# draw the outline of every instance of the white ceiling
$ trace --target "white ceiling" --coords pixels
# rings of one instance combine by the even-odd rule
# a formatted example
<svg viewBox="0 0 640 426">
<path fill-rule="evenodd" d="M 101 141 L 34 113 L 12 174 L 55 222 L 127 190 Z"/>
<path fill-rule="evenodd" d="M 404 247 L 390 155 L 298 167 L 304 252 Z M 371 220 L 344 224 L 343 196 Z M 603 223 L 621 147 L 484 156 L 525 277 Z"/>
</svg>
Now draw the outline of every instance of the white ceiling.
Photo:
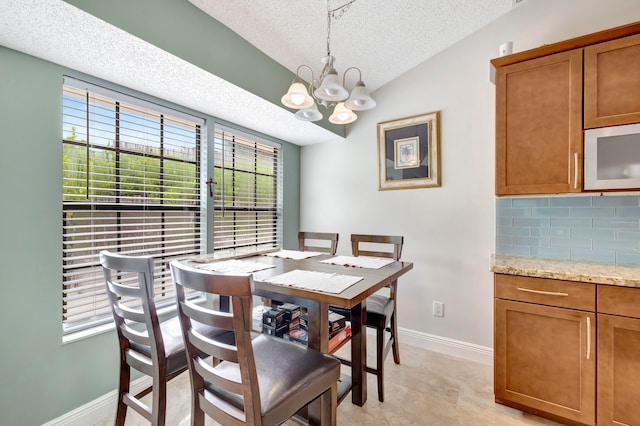
<svg viewBox="0 0 640 426">
<path fill-rule="evenodd" d="M 362 79 L 371 92 L 375 90 L 511 10 L 513 0 L 356 0 L 339 19 L 332 21 L 330 47 L 339 76 L 349 67 L 356 66 L 362 71 Z M 322 68 L 320 59 L 326 55 L 327 35 L 327 5 L 332 9 L 347 4 L 348 0 L 323 0 L 188 0 L 242 37 L 263 52 L 293 72 L 302 64 L 312 66 L 316 77 Z M 347 81 L 349 90 L 356 81 L 357 72 L 350 72 Z M 308 71 L 302 71 L 302 78 L 309 80 Z"/>
<path fill-rule="evenodd" d="M 339 140 L 338 136 L 312 123 L 297 120 L 286 109 L 262 99 L 136 37 L 60 0 L 0 0 L 0 45 L 32 55 L 111 82 L 140 91 L 299 145 Z M 513 0 L 357 0 L 340 19 L 332 23 L 331 48 L 339 73 L 351 65 L 362 69 L 362 78 L 371 91 L 376 89 L 509 11 Z M 189 0 L 237 33 L 268 55 L 294 72 L 299 64 L 306 63 L 319 72 L 321 65 L 318 59 L 326 54 L 327 3 L 320 0 Z M 332 9 L 343 4 L 348 0 L 330 0 Z"/>
</svg>

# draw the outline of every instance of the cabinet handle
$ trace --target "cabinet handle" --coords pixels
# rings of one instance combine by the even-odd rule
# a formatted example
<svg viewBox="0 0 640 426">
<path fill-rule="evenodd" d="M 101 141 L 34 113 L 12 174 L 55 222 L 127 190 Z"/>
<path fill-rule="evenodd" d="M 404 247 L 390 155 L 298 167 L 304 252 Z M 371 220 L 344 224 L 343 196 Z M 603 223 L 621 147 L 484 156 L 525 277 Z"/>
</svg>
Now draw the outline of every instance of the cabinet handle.
<svg viewBox="0 0 640 426">
<path fill-rule="evenodd" d="M 576 151 L 574 154 L 574 186 L 573 184 L 574 189 L 577 189 L 578 179 L 578 154 Z"/>
<path fill-rule="evenodd" d="M 590 318 L 588 315 L 586 318 L 587 338 L 587 344 L 586 359 L 588 360 L 590 359 L 591 339 L 591 329 Z"/>
<path fill-rule="evenodd" d="M 518 287 L 517 290 L 521 291 L 526 292 L 545 295 L 556 296 L 561 296 L 565 297 L 570 295 L 567 293 L 558 292 L 554 292 L 538 290 L 531 289 Z"/>
</svg>

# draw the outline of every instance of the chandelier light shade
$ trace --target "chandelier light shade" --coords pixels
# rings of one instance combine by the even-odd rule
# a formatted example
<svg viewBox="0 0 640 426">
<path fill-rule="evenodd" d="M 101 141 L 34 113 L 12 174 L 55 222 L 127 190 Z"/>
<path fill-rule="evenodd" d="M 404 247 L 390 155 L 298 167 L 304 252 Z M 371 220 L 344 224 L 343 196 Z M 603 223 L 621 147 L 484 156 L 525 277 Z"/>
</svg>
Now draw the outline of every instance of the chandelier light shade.
<svg viewBox="0 0 640 426">
<path fill-rule="evenodd" d="M 331 54 L 330 47 L 330 37 L 331 21 L 340 18 L 356 0 L 352 0 L 345 4 L 334 9 L 330 9 L 328 0 L 327 1 L 327 55 L 321 59 L 324 66 L 317 81 L 314 77 L 313 69 L 307 65 L 300 65 L 297 70 L 295 78 L 286 94 L 281 99 L 282 104 L 289 108 L 298 110 L 295 114 L 296 118 L 307 121 L 317 121 L 322 119 L 323 115 L 318 108 L 318 104 L 328 109 L 334 107 L 333 111 L 329 118 L 330 122 L 336 124 L 348 124 L 356 121 L 357 115 L 352 111 L 362 111 L 374 108 L 377 104 L 370 95 L 361 77 L 361 70 L 356 67 L 351 67 L 344 71 L 341 82 L 334 65 L 334 58 Z M 359 75 L 357 82 L 350 92 L 346 88 L 346 75 L 351 70 L 357 70 Z M 302 68 L 309 69 L 311 76 L 310 83 L 306 87 L 299 75 Z"/>
<path fill-rule="evenodd" d="M 306 121 L 317 121 L 323 118 L 322 114 L 320 113 L 316 104 L 313 101 L 312 104 L 309 108 L 305 109 L 301 109 L 294 114 L 295 117 L 301 120 Z"/>
<path fill-rule="evenodd" d="M 281 99 L 282 104 L 290 108 L 299 109 L 305 109 L 310 107 L 314 104 L 314 100 L 309 94 L 305 86 L 301 82 L 294 81 L 289 88 L 288 92 L 284 95 Z"/>
<path fill-rule="evenodd" d="M 365 84 L 360 80 L 353 89 L 348 99 L 346 100 L 345 105 L 348 108 L 353 111 L 359 111 L 373 109 L 376 105 L 376 101 L 370 96 Z"/>
<path fill-rule="evenodd" d="M 357 119 L 357 115 L 351 110 L 346 107 L 345 106 L 344 102 L 339 102 L 335 107 L 333 112 L 329 118 L 329 121 L 334 124 L 348 124 L 353 122 Z"/>
<path fill-rule="evenodd" d="M 332 102 L 344 101 L 349 97 L 349 93 L 342 85 L 335 69 L 331 67 L 321 82 L 320 86 L 313 92 L 316 98 L 322 100 Z M 332 58 L 328 61 L 333 62 Z"/>
</svg>

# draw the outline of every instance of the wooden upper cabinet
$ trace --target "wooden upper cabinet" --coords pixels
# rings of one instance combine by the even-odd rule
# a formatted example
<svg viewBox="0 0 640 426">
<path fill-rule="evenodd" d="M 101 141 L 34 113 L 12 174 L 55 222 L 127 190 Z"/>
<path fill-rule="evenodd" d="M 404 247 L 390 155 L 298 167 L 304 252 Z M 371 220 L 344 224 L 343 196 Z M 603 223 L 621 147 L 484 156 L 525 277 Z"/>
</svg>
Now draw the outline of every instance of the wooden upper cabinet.
<svg viewBox="0 0 640 426">
<path fill-rule="evenodd" d="M 571 193 L 582 191 L 582 48 L 568 51 L 496 68 L 496 195 Z"/>
<path fill-rule="evenodd" d="M 640 35 L 635 35 L 590 46 L 584 49 L 584 123 L 585 129 L 640 122 Z"/>
</svg>

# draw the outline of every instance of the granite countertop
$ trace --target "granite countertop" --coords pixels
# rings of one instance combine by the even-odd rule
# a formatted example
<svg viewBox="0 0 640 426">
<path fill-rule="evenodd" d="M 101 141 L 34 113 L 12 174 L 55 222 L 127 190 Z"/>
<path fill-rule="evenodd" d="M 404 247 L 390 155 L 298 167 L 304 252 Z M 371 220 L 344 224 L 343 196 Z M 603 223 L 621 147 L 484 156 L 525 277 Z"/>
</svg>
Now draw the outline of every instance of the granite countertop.
<svg viewBox="0 0 640 426">
<path fill-rule="evenodd" d="M 492 254 L 490 271 L 497 273 L 573 281 L 640 288 L 640 267 L 628 266 L 619 266 L 614 264 L 542 258 L 526 257 Z"/>
</svg>

